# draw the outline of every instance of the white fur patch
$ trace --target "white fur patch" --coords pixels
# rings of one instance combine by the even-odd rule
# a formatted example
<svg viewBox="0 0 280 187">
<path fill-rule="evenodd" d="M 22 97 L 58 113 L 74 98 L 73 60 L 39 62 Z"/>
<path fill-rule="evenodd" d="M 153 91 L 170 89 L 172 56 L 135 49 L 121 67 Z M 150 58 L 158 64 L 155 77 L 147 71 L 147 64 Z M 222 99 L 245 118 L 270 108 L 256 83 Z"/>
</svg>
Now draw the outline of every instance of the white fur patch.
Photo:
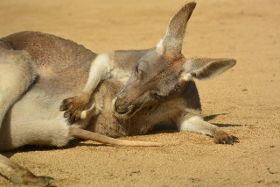
<svg viewBox="0 0 280 187">
<path fill-rule="evenodd" d="M 201 119 L 201 118 L 197 116 L 193 116 L 195 117 L 192 117 L 182 122 L 180 127 L 180 131 L 189 131 L 196 132 L 198 130 L 195 124 L 196 124 L 200 123 Z"/>
<path fill-rule="evenodd" d="M 83 119 L 86 119 L 87 117 L 87 111 L 82 111 L 80 116 L 82 120 Z"/>
<path fill-rule="evenodd" d="M 156 48 L 156 50 L 158 54 L 162 55 L 164 51 L 163 43 L 163 39 L 162 39 L 157 43 Z"/>
<path fill-rule="evenodd" d="M 190 73 L 187 73 L 183 72 L 180 76 L 180 81 L 185 81 L 185 82 L 193 80 L 193 78 Z"/>
<path fill-rule="evenodd" d="M 91 67 L 90 68 L 89 77 L 87 81 L 86 85 L 83 91 L 90 94 L 93 92 L 101 80 L 107 79 L 110 71 L 110 58 L 108 54 L 99 54 L 92 63 Z"/>
<path fill-rule="evenodd" d="M 205 121 L 200 117 L 198 116 L 196 116 L 189 118 L 185 120 L 184 121 L 183 119 L 179 125 L 179 130 L 182 131 L 186 131 L 193 132 L 210 135 L 214 135 L 213 134 L 214 131 L 217 127 Z"/>
<path fill-rule="evenodd" d="M 92 115 L 96 113 L 97 113 L 97 111 L 95 103 L 93 103 L 89 109 L 85 110 L 84 109 L 81 113 L 81 117 L 80 115 L 81 119 L 85 119 L 90 115 L 88 114 L 92 114 Z"/>
<path fill-rule="evenodd" d="M 130 76 L 131 72 L 130 72 L 126 70 L 124 70 L 120 68 L 116 68 L 112 70 L 111 73 L 112 76 L 114 80 L 117 80 L 124 84 L 125 83 L 126 83 Z"/>
</svg>

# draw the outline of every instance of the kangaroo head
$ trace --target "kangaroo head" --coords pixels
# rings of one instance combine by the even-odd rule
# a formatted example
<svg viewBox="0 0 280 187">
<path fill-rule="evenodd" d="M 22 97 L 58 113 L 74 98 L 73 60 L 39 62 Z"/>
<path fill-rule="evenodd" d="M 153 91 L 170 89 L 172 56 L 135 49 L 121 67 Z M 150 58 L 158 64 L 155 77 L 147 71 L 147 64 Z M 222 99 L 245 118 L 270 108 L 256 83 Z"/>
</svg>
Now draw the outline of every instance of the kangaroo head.
<svg viewBox="0 0 280 187">
<path fill-rule="evenodd" d="M 168 26 L 166 34 L 156 47 L 150 50 L 139 59 L 129 79 L 124 87 L 117 95 L 113 104 L 115 114 L 117 117 L 126 118 L 133 116 L 138 111 L 144 107 L 152 105 L 156 102 L 160 101 L 161 99 L 170 95 L 180 81 L 180 80 L 187 81 L 191 81 L 192 78 L 205 79 L 222 72 L 231 67 L 235 64 L 235 61 L 230 59 L 197 59 L 199 58 L 186 59 L 182 53 L 182 46 L 186 28 L 188 22 L 196 5 L 196 2 L 190 2 L 185 5 L 172 17 Z"/>
</svg>

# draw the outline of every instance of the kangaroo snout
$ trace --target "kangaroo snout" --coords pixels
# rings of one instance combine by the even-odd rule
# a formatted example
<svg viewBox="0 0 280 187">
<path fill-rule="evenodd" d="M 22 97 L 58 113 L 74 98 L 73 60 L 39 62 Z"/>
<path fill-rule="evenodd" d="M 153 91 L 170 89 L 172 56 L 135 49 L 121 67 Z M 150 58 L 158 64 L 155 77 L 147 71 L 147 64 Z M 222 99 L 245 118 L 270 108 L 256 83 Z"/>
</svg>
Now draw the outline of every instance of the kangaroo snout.
<svg viewBox="0 0 280 187">
<path fill-rule="evenodd" d="M 113 99 L 112 103 L 113 109 L 113 115 L 118 118 L 121 119 L 126 119 L 131 117 L 136 113 L 139 108 L 138 106 L 131 102 L 128 101 L 130 100 L 126 97 L 121 97 L 117 96 L 117 97 Z"/>
<path fill-rule="evenodd" d="M 115 106 L 114 107 L 116 112 L 120 114 L 124 114 L 129 112 L 129 107 L 132 106 L 125 98 L 119 98 L 117 97 L 115 102 Z"/>
</svg>

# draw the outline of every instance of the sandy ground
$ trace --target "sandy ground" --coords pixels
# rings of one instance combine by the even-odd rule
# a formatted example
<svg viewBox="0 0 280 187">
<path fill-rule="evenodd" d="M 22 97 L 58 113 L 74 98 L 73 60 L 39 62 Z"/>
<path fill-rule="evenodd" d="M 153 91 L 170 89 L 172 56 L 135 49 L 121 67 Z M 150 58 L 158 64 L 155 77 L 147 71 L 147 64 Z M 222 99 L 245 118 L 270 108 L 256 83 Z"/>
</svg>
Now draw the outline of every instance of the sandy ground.
<svg viewBox="0 0 280 187">
<path fill-rule="evenodd" d="M 204 114 L 209 115 L 220 113 L 228 113 L 220 116 L 210 122 L 220 125 L 227 131 L 239 137 L 241 142 L 233 146 L 229 145 L 215 145 L 210 137 L 188 133 L 161 133 L 143 136 L 132 137 L 128 139 L 150 140 L 177 144 L 160 148 L 134 148 L 102 146 L 88 141 L 67 149 L 53 150 L 33 150 L 27 149 L 5 154 L 15 161 L 29 168 L 36 174 L 53 176 L 59 186 L 192 186 L 280 186 L 280 49 L 280 0 L 237 0 L 233 1 L 213 0 L 199 0 L 198 5 L 189 24 L 183 52 L 187 56 L 232 57 L 237 59 L 238 63 L 235 68 L 214 79 L 202 82 L 198 82 Z M 0 35 L 4 36 L 14 32 L 25 30 L 34 30 L 52 33 L 76 41 L 97 52 L 102 52 L 114 49 L 148 48 L 155 45 L 163 35 L 170 16 L 186 1 L 182 0 L 140 0 L 93 0 L 60 0 L 39 1 L 33 0 L 0 0 Z M 0 178 L 0 186 L 12 185 L 4 179 Z"/>
</svg>

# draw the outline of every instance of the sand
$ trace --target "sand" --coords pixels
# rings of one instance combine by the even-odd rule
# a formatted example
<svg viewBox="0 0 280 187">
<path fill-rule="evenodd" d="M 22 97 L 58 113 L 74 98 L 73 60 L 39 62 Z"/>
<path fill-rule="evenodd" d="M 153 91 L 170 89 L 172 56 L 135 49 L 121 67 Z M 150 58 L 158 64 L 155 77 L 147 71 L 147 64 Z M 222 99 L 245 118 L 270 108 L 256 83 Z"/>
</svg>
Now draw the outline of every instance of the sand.
<svg viewBox="0 0 280 187">
<path fill-rule="evenodd" d="M 48 175 L 54 177 L 58 186 L 159 186 L 163 187 L 172 186 L 280 186 L 280 49 L 280 0 L 237 0 L 233 1 L 211 0 L 199 0 L 197 7 L 189 23 L 183 51 L 186 56 L 223 57 L 236 58 L 238 63 L 233 69 L 212 80 L 197 82 L 205 115 L 226 113 L 210 121 L 226 131 L 240 137 L 240 143 L 233 146 L 229 145 L 215 145 L 210 137 L 189 133 L 161 133 L 126 138 L 134 140 L 150 140 L 176 145 L 157 148 L 136 148 L 101 146 L 96 143 L 87 141 L 75 146 L 64 149 L 41 150 L 31 149 L 26 149 L 4 154 L 39 175 Z M 0 35 L 4 36 L 14 32 L 25 30 L 31 30 L 47 32 L 71 39 L 84 45 L 95 52 L 104 52 L 116 49 L 136 49 L 153 47 L 163 35 L 169 19 L 185 1 L 181 0 L 121 0 L 117 1 L 111 0 L 83 0 L 40 1 L 34 0 L 0 0 Z M 0 186 L 13 186 L 7 180 L 0 178 Z"/>
</svg>

